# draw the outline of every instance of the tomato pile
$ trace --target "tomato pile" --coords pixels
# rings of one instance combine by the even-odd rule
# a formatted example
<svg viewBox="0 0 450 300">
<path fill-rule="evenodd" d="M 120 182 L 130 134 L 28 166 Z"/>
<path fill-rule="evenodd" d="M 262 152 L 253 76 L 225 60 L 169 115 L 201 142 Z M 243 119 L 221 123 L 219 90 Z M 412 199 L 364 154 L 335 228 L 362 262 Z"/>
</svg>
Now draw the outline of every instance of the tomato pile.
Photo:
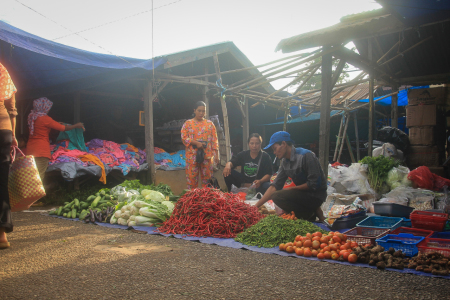
<svg viewBox="0 0 450 300">
<path fill-rule="evenodd" d="M 330 232 L 327 234 L 323 234 L 319 232 L 314 233 L 307 233 L 306 236 L 297 236 L 294 241 L 284 244 L 280 244 L 278 248 L 282 251 L 285 251 L 289 253 L 295 253 L 296 255 L 308 257 L 316 257 L 319 259 L 331 259 L 341 261 L 347 261 L 351 263 L 357 263 L 357 254 L 352 253 L 352 249 L 358 247 L 358 243 L 350 241 L 347 241 L 347 236 L 339 232 Z"/>
</svg>

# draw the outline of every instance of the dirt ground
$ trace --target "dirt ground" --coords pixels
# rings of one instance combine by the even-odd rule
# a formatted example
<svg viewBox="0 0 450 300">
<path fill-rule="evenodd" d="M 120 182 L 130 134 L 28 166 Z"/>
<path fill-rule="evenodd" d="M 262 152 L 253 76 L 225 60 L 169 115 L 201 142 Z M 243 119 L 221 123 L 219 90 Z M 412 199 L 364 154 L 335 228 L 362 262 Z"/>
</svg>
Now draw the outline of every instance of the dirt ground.
<svg viewBox="0 0 450 300">
<path fill-rule="evenodd" d="M 45 216 L 38 212 L 13 213 L 14 232 L 9 235 L 10 249 L 0 251 L 0 299 L 350 299 L 450 299 L 450 280 L 434 278 L 327 263 L 259 253 L 146 234 L 139 234 L 124 230 L 113 229 Z"/>
</svg>

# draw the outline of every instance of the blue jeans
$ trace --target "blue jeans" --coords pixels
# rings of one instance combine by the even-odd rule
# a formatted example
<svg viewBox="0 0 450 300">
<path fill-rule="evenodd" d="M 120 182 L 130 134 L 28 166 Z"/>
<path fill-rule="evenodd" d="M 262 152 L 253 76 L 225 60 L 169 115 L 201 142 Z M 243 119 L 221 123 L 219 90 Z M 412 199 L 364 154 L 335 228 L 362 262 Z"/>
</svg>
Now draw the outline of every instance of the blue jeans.
<svg viewBox="0 0 450 300">
<path fill-rule="evenodd" d="M 231 192 L 231 186 L 234 185 L 239 188 L 244 182 L 245 184 L 245 176 L 241 173 L 233 169 L 230 174 L 229 176 L 225 177 L 224 178 L 228 191 Z M 270 186 L 270 182 L 265 182 L 260 185 L 260 187 L 256 189 L 256 191 L 264 195 L 264 194 Z"/>
</svg>

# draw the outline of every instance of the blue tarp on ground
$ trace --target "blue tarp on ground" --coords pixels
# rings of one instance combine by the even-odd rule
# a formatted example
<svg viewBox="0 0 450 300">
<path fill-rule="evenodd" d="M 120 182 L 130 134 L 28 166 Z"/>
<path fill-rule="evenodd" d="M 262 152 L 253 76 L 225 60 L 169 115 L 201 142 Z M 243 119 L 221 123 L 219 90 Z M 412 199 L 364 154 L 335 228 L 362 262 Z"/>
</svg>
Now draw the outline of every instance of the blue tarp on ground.
<svg viewBox="0 0 450 300">
<path fill-rule="evenodd" d="M 0 56 L 1 62 L 8 70 L 21 96 L 40 96 L 41 90 L 46 89 L 46 95 L 71 92 L 116 80 L 145 73 L 153 68 L 152 59 L 145 60 L 91 52 L 75 48 L 44 39 L 14 27 L 0 20 Z M 154 64 L 155 68 L 165 63 L 167 58 L 155 58 Z"/>
<path fill-rule="evenodd" d="M 207 244 L 214 244 L 220 246 L 238 249 L 243 249 L 262 253 L 279 255 L 311 260 L 320 261 L 320 260 L 314 257 L 310 257 L 298 256 L 294 253 L 289 253 L 279 250 L 278 247 L 270 248 L 262 248 L 255 246 L 250 246 L 237 242 L 232 238 L 195 237 L 177 234 L 163 234 L 158 231 L 156 227 L 150 227 L 136 226 L 130 227 L 126 226 L 99 222 L 95 224 L 103 227 L 123 229 L 123 230 L 132 229 L 146 232 L 148 234 L 154 235 L 173 236 L 177 238 L 191 241 L 195 241 Z M 437 276 L 429 273 L 419 272 L 413 269 L 398 270 L 389 268 L 385 271 L 392 271 L 402 273 L 409 273 L 421 276 L 434 277 L 441 277 L 446 279 L 450 279 L 450 276 Z M 322 260 L 327 262 L 375 269 L 376 267 L 365 264 L 357 263 L 353 264 L 348 262 L 341 262 L 334 260 Z M 68 219 L 60 216 L 50 215 L 53 217 L 76 221 L 79 219 Z M 330 230 L 320 223 L 314 223 L 317 225 L 327 230 Z M 344 228 L 341 232 L 348 230 Z"/>
</svg>

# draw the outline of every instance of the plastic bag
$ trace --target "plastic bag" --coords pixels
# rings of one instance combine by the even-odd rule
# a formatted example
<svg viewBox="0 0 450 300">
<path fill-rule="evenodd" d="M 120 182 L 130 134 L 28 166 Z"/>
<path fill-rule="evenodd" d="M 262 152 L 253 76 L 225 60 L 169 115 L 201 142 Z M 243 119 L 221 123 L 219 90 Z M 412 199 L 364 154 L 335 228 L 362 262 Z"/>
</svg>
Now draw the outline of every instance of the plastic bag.
<svg viewBox="0 0 450 300">
<path fill-rule="evenodd" d="M 203 149 L 204 148 L 199 148 L 201 149 L 197 149 L 196 156 L 196 163 L 203 163 L 205 155 L 205 153 Z"/>
<path fill-rule="evenodd" d="M 331 178 L 331 186 L 338 182 L 345 187 L 348 192 L 362 194 L 375 194 L 375 193 L 368 183 L 366 175 L 367 173 L 367 166 L 359 163 L 354 163 L 349 167 L 340 167 L 334 168 L 329 165 L 328 173 Z"/>
<path fill-rule="evenodd" d="M 249 200 L 255 197 L 257 193 L 256 191 L 256 187 L 255 184 L 252 184 L 248 189 L 247 191 L 246 200 Z"/>
<path fill-rule="evenodd" d="M 419 210 L 424 210 L 433 209 L 434 194 L 432 191 L 419 189 L 415 189 L 411 187 L 399 187 L 384 195 L 384 200 L 381 202 L 386 202 L 395 203 L 412 207 Z"/>
<path fill-rule="evenodd" d="M 395 167 L 391 169 L 388 173 L 387 180 L 386 179 L 387 184 L 392 188 L 390 189 L 394 189 L 403 185 L 403 179 L 408 176 L 409 171 L 408 167 L 400 166 L 399 167 Z"/>
<path fill-rule="evenodd" d="M 246 195 L 249 188 L 247 187 L 243 187 L 239 188 L 232 184 L 231 191 L 232 192 L 230 193 L 237 194 L 241 192 L 245 193 Z"/>
<path fill-rule="evenodd" d="M 404 161 L 404 156 L 402 151 L 398 149 L 392 144 L 388 143 L 384 143 L 382 146 L 374 149 L 372 155 L 374 157 L 383 156 L 387 157 L 391 157 L 401 161 Z"/>
<path fill-rule="evenodd" d="M 417 168 L 409 173 L 408 178 L 410 180 L 419 188 L 427 189 L 432 190 L 438 191 L 442 190 L 446 186 L 450 186 L 450 180 L 444 178 L 432 173 L 427 166 L 422 166 Z"/>
<path fill-rule="evenodd" d="M 377 140 L 387 143 L 389 143 L 393 144 L 396 148 L 401 150 L 403 152 L 407 151 L 409 147 L 410 144 L 408 135 L 400 129 L 388 126 L 379 129 L 377 135 Z"/>
</svg>

